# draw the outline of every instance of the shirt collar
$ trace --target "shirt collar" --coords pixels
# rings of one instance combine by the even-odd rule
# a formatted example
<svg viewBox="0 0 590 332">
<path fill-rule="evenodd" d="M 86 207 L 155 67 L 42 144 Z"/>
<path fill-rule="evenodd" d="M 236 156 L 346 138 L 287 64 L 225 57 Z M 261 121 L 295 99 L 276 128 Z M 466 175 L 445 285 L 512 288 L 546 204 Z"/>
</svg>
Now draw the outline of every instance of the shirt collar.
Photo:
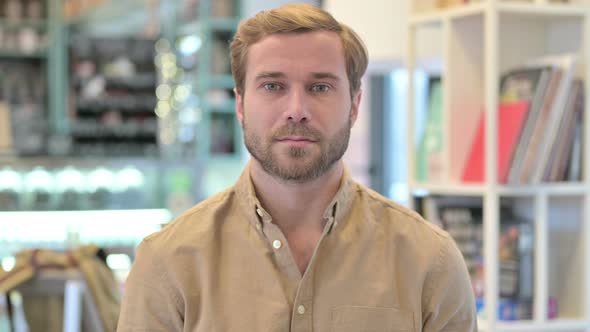
<svg viewBox="0 0 590 332">
<path fill-rule="evenodd" d="M 235 189 L 237 201 L 241 204 L 243 211 L 245 211 L 247 219 L 252 225 L 260 227 L 260 222 L 269 222 L 272 220 L 270 215 L 265 211 L 256 195 L 250 174 L 250 169 L 251 161 L 246 166 L 234 187 Z"/>
<path fill-rule="evenodd" d="M 265 210 L 257 197 L 250 174 L 250 168 L 251 162 L 249 162 L 234 187 L 237 196 L 236 198 L 240 203 L 246 214 L 247 220 L 254 226 L 261 226 L 261 223 L 271 222 L 272 218 L 269 213 Z M 328 219 L 327 225 L 330 231 L 335 227 L 340 227 L 346 219 L 345 217 L 351 209 L 353 203 L 356 184 L 345 167 L 341 179 L 340 186 L 324 213 L 324 218 Z"/>
</svg>

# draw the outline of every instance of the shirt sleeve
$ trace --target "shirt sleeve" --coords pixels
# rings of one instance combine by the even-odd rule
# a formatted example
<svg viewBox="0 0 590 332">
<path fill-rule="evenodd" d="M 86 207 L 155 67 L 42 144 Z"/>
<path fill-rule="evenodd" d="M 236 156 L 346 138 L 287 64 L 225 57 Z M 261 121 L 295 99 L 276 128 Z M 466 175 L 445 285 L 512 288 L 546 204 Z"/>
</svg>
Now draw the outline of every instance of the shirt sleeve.
<svg viewBox="0 0 590 332">
<path fill-rule="evenodd" d="M 170 279 L 167 274 L 164 260 L 159 257 L 156 251 L 151 248 L 149 240 L 144 240 L 138 247 L 131 270 L 126 281 L 117 332 L 164 332 L 183 331 L 183 315 L 180 297 L 173 287 Z"/>
<path fill-rule="evenodd" d="M 439 254 L 437 267 L 427 277 L 425 287 L 423 313 L 423 332 L 477 332 L 477 321 L 475 301 L 470 279 L 463 257 L 453 240 L 448 237 L 443 240 L 442 247 Z"/>
</svg>

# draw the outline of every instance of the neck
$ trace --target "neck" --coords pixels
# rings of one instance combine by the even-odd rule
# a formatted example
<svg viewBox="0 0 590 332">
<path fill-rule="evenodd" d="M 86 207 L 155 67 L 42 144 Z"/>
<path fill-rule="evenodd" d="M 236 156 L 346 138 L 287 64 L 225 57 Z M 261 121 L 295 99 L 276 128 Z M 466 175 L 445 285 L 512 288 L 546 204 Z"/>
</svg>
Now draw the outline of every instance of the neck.
<svg viewBox="0 0 590 332">
<path fill-rule="evenodd" d="M 267 173 L 257 161 L 253 159 L 250 170 L 251 177 L 259 200 L 272 217 L 275 224 L 285 232 L 302 227 L 315 227 L 324 228 L 323 213 L 338 190 L 343 173 L 343 165 L 341 161 L 336 162 L 326 173 L 316 179 L 303 183 L 288 182 L 274 177 Z"/>
</svg>

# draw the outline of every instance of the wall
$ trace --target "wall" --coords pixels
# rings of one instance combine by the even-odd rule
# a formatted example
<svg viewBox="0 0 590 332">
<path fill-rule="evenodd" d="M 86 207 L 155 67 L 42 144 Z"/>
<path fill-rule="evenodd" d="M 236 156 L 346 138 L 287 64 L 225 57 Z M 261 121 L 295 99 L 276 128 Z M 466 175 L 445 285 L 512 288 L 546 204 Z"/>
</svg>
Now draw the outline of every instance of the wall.
<svg viewBox="0 0 590 332">
<path fill-rule="evenodd" d="M 265 10 L 281 6 L 285 4 L 292 3 L 307 3 L 315 5 L 319 5 L 319 0 L 308 0 L 292 1 L 286 0 L 242 0 L 242 11 L 243 17 L 250 17 L 254 15 L 261 10 Z"/>
<path fill-rule="evenodd" d="M 405 54 L 407 40 L 406 35 L 406 30 L 408 7 L 409 0 L 371 0 L 357 1 L 335 0 L 324 0 L 323 7 L 334 15 L 336 19 L 348 25 L 356 31 L 366 43 L 371 59 L 375 61 L 386 61 L 403 58 Z"/>
<path fill-rule="evenodd" d="M 351 138 L 349 148 L 344 158 L 345 163 L 355 179 L 365 185 L 372 183 L 370 179 L 371 157 L 370 153 L 371 137 L 370 132 L 371 112 L 378 112 L 383 111 L 372 109 L 370 99 L 371 94 L 370 77 L 372 73 L 387 73 L 402 65 L 405 56 L 407 39 L 405 26 L 408 9 L 408 0 L 367 0 L 361 1 L 325 0 L 322 7 L 330 12 L 337 20 L 351 27 L 364 41 L 368 50 L 370 64 L 363 83 L 363 97 L 357 122 L 351 133 Z"/>
</svg>

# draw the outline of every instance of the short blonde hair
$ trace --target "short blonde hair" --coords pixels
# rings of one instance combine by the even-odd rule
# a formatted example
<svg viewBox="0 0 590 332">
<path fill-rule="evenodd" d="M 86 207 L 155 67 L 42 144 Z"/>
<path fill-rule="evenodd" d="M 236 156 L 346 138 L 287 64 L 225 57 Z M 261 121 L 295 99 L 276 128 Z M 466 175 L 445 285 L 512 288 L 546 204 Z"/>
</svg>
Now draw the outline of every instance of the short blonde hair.
<svg viewBox="0 0 590 332">
<path fill-rule="evenodd" d="M 239 23 L 238 29 L 230 45 L 231 61 L 231 69 L 238 93 L 243 95 L 246 73 L 247 55 L 249 47 L 268 35 L 280 33 L 301 33 L 319 31 L 331 31 L 339 34 L 343 47 L 347 74 L 350 85 L 351 98 L 360 89 L 362 77 L 366 70 L 368 62 L 368 56 L 366 48 L 359 36 L 349 27 L 337 21 L 327 12 L 317 7 L 306 4 L 289 4 L 272 10 L 262 11 L 253 17 Z"/>
</svg>

